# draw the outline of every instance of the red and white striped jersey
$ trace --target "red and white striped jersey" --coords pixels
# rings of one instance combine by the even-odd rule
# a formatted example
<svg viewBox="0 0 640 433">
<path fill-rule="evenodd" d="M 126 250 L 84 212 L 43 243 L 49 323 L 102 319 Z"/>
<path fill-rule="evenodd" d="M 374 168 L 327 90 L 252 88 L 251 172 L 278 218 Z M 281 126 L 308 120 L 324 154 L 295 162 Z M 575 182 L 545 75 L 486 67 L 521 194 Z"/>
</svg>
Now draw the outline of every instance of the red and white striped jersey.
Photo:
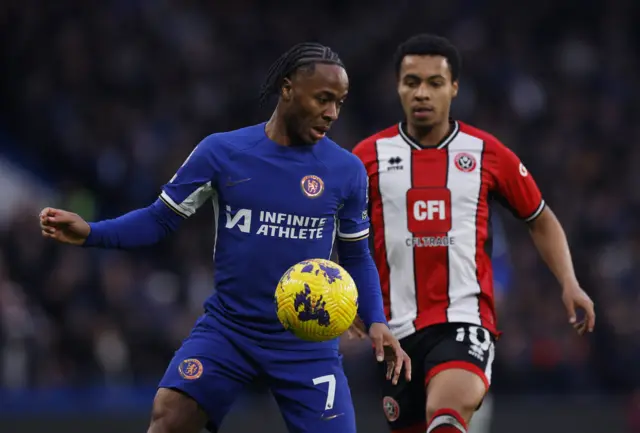
<svg viewBox="0 0 640 433">
<path fill-rule="evenodd" d="M 545 203 L 535 182 L 517 156 L 492 135 L 463 123 L 455 121 L 451 132 L 437 147 L 424 148 L 408 136 L 401 125 L 393 126 L 359 143 L 353 151 L 363 162 L 368 172 L 370 193 L 370 217 L 373 230 L 374 256 L 381 281 L 385 311 L 391 329 L 397 338 L 403 338 L 426 326 L 448 322 L 459 322 L 480 325 L 497 334 L 490 247 L 490 201 L 498 200 L 524 221 L 531 221 L 543 212 Z"/>
</svg>

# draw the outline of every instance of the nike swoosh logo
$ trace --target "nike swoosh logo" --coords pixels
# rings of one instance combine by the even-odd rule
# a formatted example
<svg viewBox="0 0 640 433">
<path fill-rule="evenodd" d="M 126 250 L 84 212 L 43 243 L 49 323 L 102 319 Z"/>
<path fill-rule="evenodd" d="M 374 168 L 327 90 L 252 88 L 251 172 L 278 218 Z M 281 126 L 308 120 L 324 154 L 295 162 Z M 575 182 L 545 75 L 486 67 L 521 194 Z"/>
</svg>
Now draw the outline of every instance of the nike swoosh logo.
<svg viewBox="0 0 640 433">
<path fill-rule="evenodd" d="M 232 181 L 229 177 L 229 179 L 226 184 L 227 188 L 228 187 L 234 186 L 241 183 L 246 182 L 251 180 L 251 178 L 247 178 L 234 181 Z"/>
<path fill-rule="evenodd" d="M 332 420 L 336 418 L 345 415 L 342 413 L 340 414 L 336 414 L 328 416 L 321 415 L 321 419 L 327 421 Z"/>
</svg>

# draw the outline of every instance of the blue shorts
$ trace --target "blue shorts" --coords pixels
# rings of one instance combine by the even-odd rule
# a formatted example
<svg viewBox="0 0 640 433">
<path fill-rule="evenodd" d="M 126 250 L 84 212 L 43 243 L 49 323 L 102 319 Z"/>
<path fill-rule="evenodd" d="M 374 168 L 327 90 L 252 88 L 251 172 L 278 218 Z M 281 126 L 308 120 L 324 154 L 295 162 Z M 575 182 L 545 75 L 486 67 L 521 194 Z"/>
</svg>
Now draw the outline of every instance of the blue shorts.
<svg viewBox="0 0 640 433">
<path fill-rule="evenodd" d="M 262 347 L 256 341 L 221 326 L 213 326 L 212 321 L 200 320 L 175 355 L 159 385 L 163 388 L 177 389 L 193 398 L 205 411 L 209 419 L 208 430 L 216 432 L 232 405 L 246 385 L 259 378 L 266 382 L 275 398 L 290 432 L 327 433 L 356 433 L 355 416 L 348 383 L 343 370 L 341 355 L 334 348 L 315 351 L 297 351 L 293 349 L 268 348 Z"/>
</svg>

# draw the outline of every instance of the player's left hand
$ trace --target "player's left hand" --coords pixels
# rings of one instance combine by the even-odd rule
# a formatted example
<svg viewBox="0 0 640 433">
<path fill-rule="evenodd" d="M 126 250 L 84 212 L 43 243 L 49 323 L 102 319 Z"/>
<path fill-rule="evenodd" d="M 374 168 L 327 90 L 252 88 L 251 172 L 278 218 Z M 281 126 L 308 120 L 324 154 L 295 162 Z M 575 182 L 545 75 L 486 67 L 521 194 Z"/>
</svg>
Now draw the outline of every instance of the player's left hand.
<svg viewBox="0 0 640 433">
<path fill-rule="evenodd" d="M 575 328 L 579 335 L 583 335 L 585 331 L 592 332 L 595 325 L 595 318 L 594 303 L 579 285 L 577 282 L 563 286 L 562 296 L 562 300 L 566 308 L 569 319 L 569 323 Z M 586 318 L 578 322 L 577 320 L 576 311 L 577 308 L 584 310 Z"/>
<path fill-rule="evenodd" d="M 393 384 L 397 384 L 404 366 L 405 377 L 407 381 L 411 381 L 411 360 L 401 346 L 399 342 L 393 335 L 387 325 L 380 323 L 373 323 L 369 329 L 369 335 L 375 347 L 376 358 L 378 362 L 387 362 L 387 380 L 391 379 Z"/>
</svg>

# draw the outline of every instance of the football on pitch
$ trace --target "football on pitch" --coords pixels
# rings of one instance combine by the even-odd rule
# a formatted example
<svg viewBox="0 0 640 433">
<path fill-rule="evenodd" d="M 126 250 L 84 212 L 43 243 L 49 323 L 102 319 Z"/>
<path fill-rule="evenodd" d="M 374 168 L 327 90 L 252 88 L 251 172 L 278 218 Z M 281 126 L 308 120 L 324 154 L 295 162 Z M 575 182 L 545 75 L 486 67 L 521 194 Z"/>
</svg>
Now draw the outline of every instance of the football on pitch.
<svg viewBox="0 0 640 433">
<path fill-rule="evenodd" d="M 356 317 L 358 305 L 358 294 L 356 286 L 352 278 L 346 270 L 334 262 L 322 259 L 309 259 L 294 265 L 285 272 L 276 288 L 275 299 L 277 315 L 284 328 L 303 340 L 319 342 L 337 338 L 349 328 Z"/>
</svg>

